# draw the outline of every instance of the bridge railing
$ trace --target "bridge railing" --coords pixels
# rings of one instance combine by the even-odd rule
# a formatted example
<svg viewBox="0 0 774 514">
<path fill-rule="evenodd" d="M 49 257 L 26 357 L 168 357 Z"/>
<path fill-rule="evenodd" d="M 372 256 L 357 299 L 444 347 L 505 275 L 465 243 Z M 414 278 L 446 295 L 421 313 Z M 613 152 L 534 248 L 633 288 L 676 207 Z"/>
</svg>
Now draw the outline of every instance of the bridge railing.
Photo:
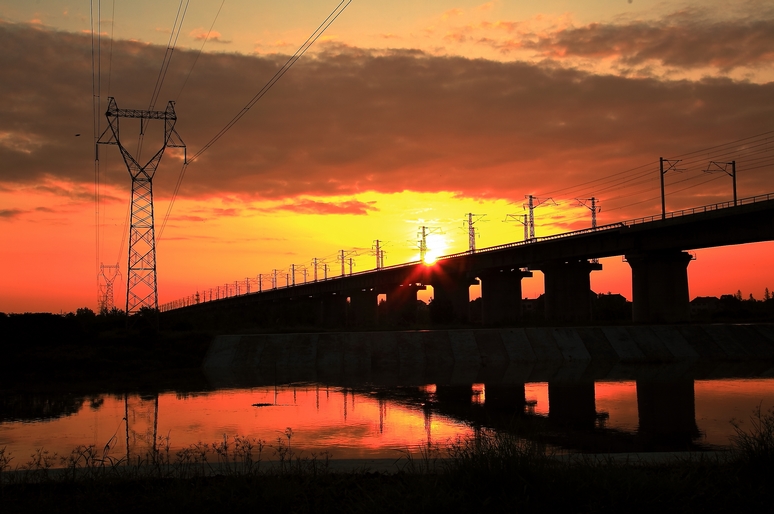
<svg viewBox="0 0 774 514">
<path fill-rule="evenodd" d="M 728 201 L 719 203 L 713 204 L 676 211 L 668 212 L 663 217 L 660 215 L 656 215 L 632 219 L 620 222 L 628 226 L 656 221 L 663 219 L 668 219 L 707 212 L 719 210 L 735 206 L 734 201 Z M 771 200 L 774 200 L 774 193 L 755 196 L 737 200 L 736 206 L 742 205 Z"/>
<path fill-rule="evenodd" d="M 539 242 L 560 239 L 597 232 L 661 220 L 661 215 L 655 215 L 646 217 L 637 218 L 591 228 L 534 238 L 523 241 L 488 247 L 476 250 L 475 254 L 489 252 L 532 244 Z M 667 219 L 723 209 L 735 206 L 733 201 L 724 202 L 666 213 L 665 218 Z M 760 195 L 737 200 L 736 205 L 748 204 L 770 200 L 774 200 L 774 193 Z M 472 254 L 471 250 L 439 257 L 437 260 L 443 260 Z"/>
<path fill-rule="evenodd" d="M 474 254 L 493 252 L 505 249 L 529 245 L 540 242 L 561 239 L 603 231 L 628 227 L 661 220 L 714 211 L 736 206 L 774 200 L 774 193 L 738 199 L 736 203 L 729 201 L 692 208 L 669 212 L 663 216 L 657 215 L 642 217 L 580 230 L 529 239 L 524 241 L 508 243 L 479 249 L 474 252 L 468 251 L 451 254 L 437 258 L 436 262 L 453 258 Z M 421 263 L 420 260 L 383 267 L 378 269 L 366 270 L 343 276 L 330 277 L 316 281 L 323 282 L 372 273 L 376 271 L 392 270 L 414 266 Z M 197 300 L 192 295 L 181 299 L 166 303 L 160 306 L 161 311 L 171 310 L 195 304 L 218 300 L 204 297 Z M 316 282 L 307 282 L 300 284 L 279 286 L 259 291 L 231 294 L 226 293 L 221 299 L 282 289 L 311 284 Z"/>
</svg>

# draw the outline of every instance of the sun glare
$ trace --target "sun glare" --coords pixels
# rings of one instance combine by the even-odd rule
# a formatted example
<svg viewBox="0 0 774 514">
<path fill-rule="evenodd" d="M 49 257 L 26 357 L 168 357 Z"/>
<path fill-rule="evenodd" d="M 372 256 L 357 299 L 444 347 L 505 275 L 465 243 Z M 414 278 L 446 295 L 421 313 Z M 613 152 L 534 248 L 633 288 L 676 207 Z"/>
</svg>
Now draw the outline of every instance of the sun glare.
<svg viewBox="0 0 774 514">
<path fill-rule="evenodd" d="M 445 255 L 447 253 L 448 245 L 447 241 L 443 234 L 431 234 L 427 236 L 427 251 L 425 255 L 424 263 L 429 265 L 434 263 L 438 257 Z"/>
</svg>

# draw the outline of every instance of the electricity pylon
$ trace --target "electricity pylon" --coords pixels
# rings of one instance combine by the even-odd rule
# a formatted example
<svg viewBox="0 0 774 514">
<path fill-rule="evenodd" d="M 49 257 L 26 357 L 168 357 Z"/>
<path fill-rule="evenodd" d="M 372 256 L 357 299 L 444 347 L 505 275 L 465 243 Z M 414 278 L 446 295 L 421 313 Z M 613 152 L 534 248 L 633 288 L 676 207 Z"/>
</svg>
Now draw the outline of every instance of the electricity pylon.
<svg viewBox="0 0 774 514">
<path fill-rule="evenodd" d="M 125 109 L 118 109 L 114 98 L 109 96 L 106 114 L 108 125 L 96 144 L 110 144 L 118 146 L 132 180 L 131 215 L 128 258 L 126 311 L 128 316 L 145 307 L 158 310 L 157 274 L 152 181 L 166 147 L 184 148 L 184 162 L 186 162 L 185 145 L 174 127 L 177 119 L 173 101 L 168 102 L 166 110 L 160 111 Z M 143 135 L 148 122 L 152 120 L 163 120 L 165 128 L 161 148 L 144 165 L 140 164 L 122 144 L 119 133 L 119 118 L 131 118 L 140 120 L 140 134 Z"/>
<path fill-rule="evenodd" d="M 105 265 L 101 263 L 100 266 L 100 278 L 105 282 L 100 284 L 99 311 L 107 313 L 111 311 L 114 307 L 114 295 L 113 284 L 116 278 L 120 276 L 120 269 L 118 264 L 112 265 Z"/>
</svg>

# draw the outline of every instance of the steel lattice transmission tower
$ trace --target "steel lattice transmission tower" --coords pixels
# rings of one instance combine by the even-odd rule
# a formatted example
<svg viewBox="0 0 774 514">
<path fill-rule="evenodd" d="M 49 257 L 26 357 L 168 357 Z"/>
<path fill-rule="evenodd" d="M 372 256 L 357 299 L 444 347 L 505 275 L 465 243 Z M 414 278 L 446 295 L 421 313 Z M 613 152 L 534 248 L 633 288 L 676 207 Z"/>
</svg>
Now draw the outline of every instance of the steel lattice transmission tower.
<svg viewBox="0 0 774 514">
<path fill-rule="evenodd" d="M 101 263 L 100 266 L 100 276 L 101 280 L 100 287 L 100 295 L 98 301 L 100 312 L 110 312 L 114 307 L 114 303 L 113 284 L 116 278 L 121 275 L 119 265 L 105 265 Z"/>
<path fill-rule="evenodd" d="M 127 288 L 126 311 L 127 315 L 134 314 L 144 307 L 158 309 L 155 235 L 152 180 L 166 148 L 171 147 L 183 148 L 185 161 L 185 145 L 174 127 L 177 119 L 173 101 L 169 101 L 165 111 L 118 109 L 114 98 L 109 96 L 106 114 L 108 126 L 96 143 L 101 144 L 110 144 L 118 146 L 132 180 L 131 213 L 127 274 Z M 121 142 L 119 131 L 119 118 L 131 118 L 140 120 L 140 134 L 143 135 L 149 122 L 153 120 L 164 121 L 164 133 L 161 148 L 142 166 Z"/>
</svg>

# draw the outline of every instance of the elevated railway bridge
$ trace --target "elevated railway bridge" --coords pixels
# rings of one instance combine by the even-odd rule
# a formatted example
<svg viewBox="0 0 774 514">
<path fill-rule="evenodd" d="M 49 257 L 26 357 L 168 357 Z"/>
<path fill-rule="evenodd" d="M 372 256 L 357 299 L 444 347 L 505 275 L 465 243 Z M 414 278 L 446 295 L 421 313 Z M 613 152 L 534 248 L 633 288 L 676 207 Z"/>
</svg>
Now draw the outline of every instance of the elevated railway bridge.
<svg viewBox="0 0 774 514">
<path fill-rule="evenodd" d="M 637 219 L 445 256 L 430 264 L 414 262 L 286 287 L 282 287 L 179 307 L 168 305 L 162 306 L 162 317 L 169 319 L 196 319 L 210 326 L 227 327 L 231 324 L 269 325 L 286 323 L 291 317 L 322 326 L 370 326 L 386 323 L 411 322 L 416 315 L 417 291 L 432 285 L 434 307 L 446 313 L 446 321 L 464 323 L 469 320 L 469 286 L 481 283 L 482 323 L 495 326 L 520 321 L 522 295 L 521 280 L 532 275 L 532 270 L 542 270 L 545 283 L 545 315 L 547 320 L 565 323 L 591 321 L 590 272 L 603 269 L 598 258 L 623 256 L 632 269 L 633 322 L 675 323 L 689 320 L 688 266 L 691 260 L 690 250 L 774 240 L 774 197 L 773 193 L 759 196 Z M 378 308 L 378 296 L 386 295 L 386 317 Z"/>
</svg>

